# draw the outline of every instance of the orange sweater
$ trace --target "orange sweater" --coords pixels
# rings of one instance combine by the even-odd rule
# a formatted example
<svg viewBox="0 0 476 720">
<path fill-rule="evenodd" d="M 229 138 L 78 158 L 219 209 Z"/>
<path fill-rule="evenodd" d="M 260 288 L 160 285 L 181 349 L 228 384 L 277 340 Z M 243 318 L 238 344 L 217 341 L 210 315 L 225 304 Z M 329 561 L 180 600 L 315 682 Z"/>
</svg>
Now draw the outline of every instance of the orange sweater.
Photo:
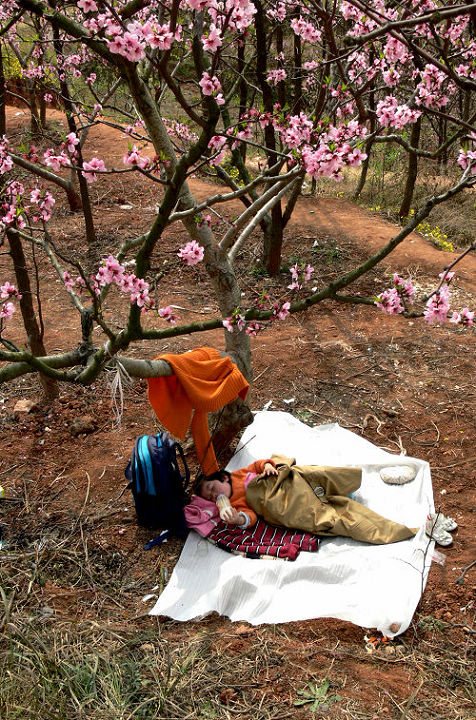
<svg viewBox="0 0 476 720">
<path fill-rule="evenodd" d="M 247 467 L 236 470 L 231 473 L 232 494 L 230 498 L 230 503 L 237 511 L 241 511 L 247 514 L 250 518 L 250 527 L 256 524 L 257 520 L 257 515 L 249 506 L 246 501 L 246 492 L 245 481 L 248 473 L 254 473 L 258 475 L 263 473 L 265 464 L 269 462 L 275 467 L 275 463 L 270 459 L 258 460 Z"/>
<path fill-rule="evenodd" d="M 164 354 L 158 357 L 171 365 L 175 376 L 148 378 L 148 393 L 149 401 L 159 420 L 173 435 L 183 440 L 190 425 L 198 459 L 205 474 L 209 474 L 218 469 L 207 421 L 207 413 L 219 409 L 239 396 L 244 400 L 249 390 L 249 385 L 237 366 L 227 357 L 222 357 L 218 351 L 212 348 L 200 347 L 181 355 L 171 354 Z"/>
</svg>

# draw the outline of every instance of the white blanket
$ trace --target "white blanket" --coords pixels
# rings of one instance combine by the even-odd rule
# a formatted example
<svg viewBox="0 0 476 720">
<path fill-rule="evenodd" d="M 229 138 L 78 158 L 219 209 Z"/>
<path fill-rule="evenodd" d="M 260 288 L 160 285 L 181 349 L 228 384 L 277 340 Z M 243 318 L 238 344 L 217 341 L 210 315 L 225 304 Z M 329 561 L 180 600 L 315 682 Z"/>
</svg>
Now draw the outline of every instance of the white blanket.
<svg viewBox="0 0 476 720">
<path fill-rule="evenodd" d="M 375 546 L 344 538 L 324 539 L 317 554 L 302 552 L 295 562 L 255 560 L 229 554 L 191 532 L 169 582 L 150 614 L 168 616 L 181 621 L 200 618 L 214 611 L 235 621 L 246 621 L 252 624 L 285 622 L 322 617 L 339 618 L 367 628 L 375 628 L 390 637 L 406 631 L 425 586 L 434 546 L 421 529 L 414 539 L 383 546 Z M 257 459 L 269 457 L 274 453 L 295 457 L 298 464 L 322 464 L 340 466 L 359 466 L 363 468 L 362 485 L 355 495 L 356 500 L 389 518 L 412 527 L 422 527 L 427 513 L 434 510 L 430 470 L 428 463 L 417 459 L 393 455 L 333 423 L 311 428 L 287 413 L 262 411 L 256 414 L 253 424 L 246 429 L 237 452 L 228 466 L 229 471 L 246 466 Z M 381 480 L 379 471 L 382 466 L 413 465 L 417 470 L 416 479 L 404 485 L 388 485 Z"/>
</svg>

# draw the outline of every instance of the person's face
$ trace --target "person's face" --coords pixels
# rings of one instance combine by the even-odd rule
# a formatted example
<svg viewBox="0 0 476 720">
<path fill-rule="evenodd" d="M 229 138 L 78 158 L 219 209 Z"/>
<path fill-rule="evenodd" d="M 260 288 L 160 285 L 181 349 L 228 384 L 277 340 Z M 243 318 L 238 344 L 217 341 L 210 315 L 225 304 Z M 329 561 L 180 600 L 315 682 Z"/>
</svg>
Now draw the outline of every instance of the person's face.
<svg viewBox="0 0 476 720">
<path fill-rule="evenodd" d="M 203 498 L 211 501 L 215 502 L 218 495 L 223 494 L 227 497 L 231 497 L 231 491 L 232 489 L 230 483 L 221 481 L 216 479 L 215 480 L 205 481 L 202 484 L 200 493 Z"/>
</svg>

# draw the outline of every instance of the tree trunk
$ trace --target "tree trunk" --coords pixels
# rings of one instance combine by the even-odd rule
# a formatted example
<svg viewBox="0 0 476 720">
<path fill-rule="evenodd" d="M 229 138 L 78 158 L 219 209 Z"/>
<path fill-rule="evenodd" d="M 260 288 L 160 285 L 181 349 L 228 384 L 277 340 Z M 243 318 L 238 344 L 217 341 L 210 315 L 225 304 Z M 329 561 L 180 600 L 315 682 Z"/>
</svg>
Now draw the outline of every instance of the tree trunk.
<svg viewBox="0 0 476 720">
<path fill-rule="evenodd" d="M 10 249 L 10 254 L 12 258 L 18 291 L 23 295 L 19 302 L 24 325 L 28 340 L 28 344 L 33 355 L 40 357 L 47 355 L 43 340 L 43 333 L 39 326 L 37 321 L 33 303 L 30 280 L 23 248 L 20 238 L 14 233 L 7 229 L 6 233 Z M 39 373 L 39 379 L 46 399 L 53 399 L 59 394 L 58 384 L 55 380 L 43 374 Z"/>
<path fill-rule="evenodd" d="M 97 259 L 95 255 L 96 251 L 96 236 L 88 186 L 87 182 L 80 169 L 76 173 L 78 180 L 82 204 L 82 210 L 85 222 L 86 238 L 88 249 L 88 259 L 91 266 L 93 266 Z M 77 133 L 76 123 L 74 117 L 74 105 L 71 98 L 69 87 L 66 80 L 60 80 L 61 97 L 64 105 L 69 132 Z M 53 43 L 56 54 L 60 56 L 63 54 L 63 45 L 59 38 L 59 30 L 53 23 L 54 39 Z M 83 162 L 81 147 L 81 142 L 76 146 L 77 156 L 77 165 L 82 168 Z"/>
<path fill-rule="evenodd" d="M 370 139 L 365 142 L 365 151 L 367 156 L 362 164 L 360 176 L 358 184 L 352 198 L 355 202 L 359 198 L 364 188 L 367 178 L 368 172 L 370 165 L 370 156 L 374 140 Z M 370 123 L 369 131 L 371 135 L 374 133 L 376 128 L 375 101 L 375 93 L 373 87 L 369 94 Z M 373 53 L 371 53 L 370 58 L 371 62 L 373 62 Z"/>
<path fill-rule="evenodd" d="M 373 144 L 373 140 L 368 140 L 365 145 L 365 151 L 367 156 L 363 162 L 361 168 L 361 170 L 358 184 L 356 188 L 352 197 L 354 201 L 358 200 L 364 188 L 367 178 L 369 168 L 370 164 L 370 157 L 371 151 Z"/>
<path fill-rule="evenodd" d="M 241 76 L 239 84 L 239 93 L 240 97 L 239 104 L 239 117 L 241 118 L 247 110 L 248 84 L 244 76 L 245 66 L 245 39 L 243 37 L 238 46 L 238 52 L 237 56 L 238 64 L 238 70 Z M 242 143 L 239 148 L 240 155 L 244 163 L 246 161 L 247 145 L 246 143 Z"/>
<path fill-rule="evenodd" d="M 270 84 L 266 81 L 267 63 L 267 43 L 266 20 L 264 10 L 260 0 L 253 0 L 256 8 L 255 23 L 257 42 L 256 71 L 263 98 L 263 104 L 265 112 L 273 113 L 273 96 Z M 278 275 L 280 267 L 283 236 L 283 227 L 281 202 L 279 201 L 272 209 L 270 222 L 266 226 L 263 247 L 263 263 L 271 276 Z M 276 153 L 276 141 L 273 127 L 270 123 L 264 130 L 264 135 L 268 161 L 269 166 L 273 166 L 279 159 Z"/>
<path fill-rule="evenodd" d="M 3 61 L 2 48 L 0 43 L 0 137 L 3 137 L 6 133 L 6 87 L 4 70 Z"/>
<path fill-rule="evenodd" d="M 410 212 L 418 171 L 418 155 L 414 152 L 410 152 L 408 158 L 408 165 L 406 182 L 402 201 L 399 212 L 399 217 L 403 219 L 408 217 Z M 421 117 L 412 126 L 410 142 L 412 148 L 418 149 L 420 140 L 421 128 Z"/>
<path fill-rule="evenodd" d="M 278 202 L 272 209 L 270 222 L 267 223 L 263 234 L 263 263 L 270 276 L 275 276 L 279 274 L 281 265 L 281 261 L 283 238 L 283 223 L 281 202 Z"/>
<path fill-rule="evenodd" d="M 26 83 L 30 113 L 30 128 L 33 135 L 37 135 L 41 134 L 42 127 L 38 109 L 36 91 L 36 85 L 35 81 L 28 80 L 27 78 Z"/>
<path fill-rule="evenodd" d="M 230 448 L 231 443 L 240 431 L 249 425 L 254 420 L 250 409 L 247 403 L 238 398 L 238 399 L 224 406 L 223 410 L 215 413 L 209 419 L 209 424 L 211 433 L 213 432 L 212 440 L 215 453 L 219 466 L 224 467 L 232 456 L 233 452 Z M 214 428 L 218 419 L 218 425 L 215 431 Z"/>
<path fill-rule="evenodd" d="M 302 110 L 302 73 L 301 69 L 302 65 L 302 46 L 301 37 L 296 34 L 293 35 L 294 66 L 296 69 L 294 73 L 293 83 L 294 87 L 293 100 L 293 114 L 299 114 Z M 297 19 L 300 13 L 300 8 L 298 7 L 294 16 Z"/>
</svg>

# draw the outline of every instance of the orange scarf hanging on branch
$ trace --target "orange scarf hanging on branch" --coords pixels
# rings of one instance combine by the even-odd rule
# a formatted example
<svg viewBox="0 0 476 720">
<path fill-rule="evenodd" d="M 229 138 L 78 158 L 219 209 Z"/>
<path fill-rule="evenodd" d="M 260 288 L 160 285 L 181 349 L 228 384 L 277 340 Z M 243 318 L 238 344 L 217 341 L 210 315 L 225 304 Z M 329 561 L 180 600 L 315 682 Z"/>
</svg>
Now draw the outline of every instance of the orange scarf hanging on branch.
<svg viewBox="0 0 476 720">
<path fill-rule="evenodd" d="M 190 425 L 198 459 L 205 475 L 217 470 L 218 466 L 208 428 L 207 413 L 218 410 L 238 397 L 245 399 L 249 389 L 248 383 L 238 368 L 229 357 L 222 357 L 218 351 L 212 348 L 200 347 L 181 355 L 171 354 L 163 354 L 157 358 L 168 362 L 176 375 L 152 378 L 147 379 L 149 401 L 159 420 L 173 435 L 183 440 Z"/>
</svg>

